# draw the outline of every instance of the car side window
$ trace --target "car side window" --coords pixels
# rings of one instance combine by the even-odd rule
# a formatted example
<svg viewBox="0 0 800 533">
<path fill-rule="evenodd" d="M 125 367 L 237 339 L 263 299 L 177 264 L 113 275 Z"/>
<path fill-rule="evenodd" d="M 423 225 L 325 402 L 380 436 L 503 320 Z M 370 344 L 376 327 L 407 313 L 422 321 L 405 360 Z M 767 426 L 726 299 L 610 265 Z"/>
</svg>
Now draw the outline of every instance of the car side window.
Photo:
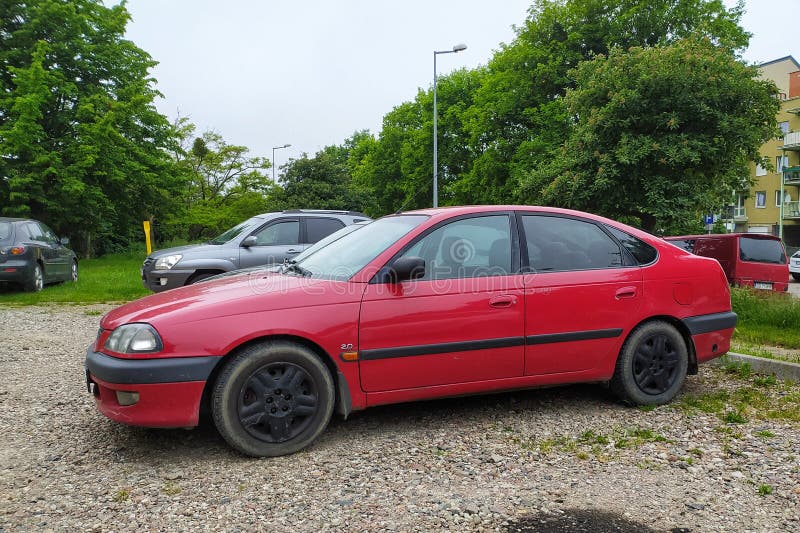
<svg viewBox="0 0 800 533">
<path fill-rule="evenodd" d="M 491 215 L 461 219 L 442 226 L 423 237 L 404 253 L 401 257 L 421 257 L 425 259 L 426 269 L 424 280 L 435 280 L 508 275 L 511 271 L 511 253 L 510 224 L 508 215 Z"/>
<path fill-rule="evenodd" d="M 49 243 L 54 244 L 58 242 L 58 240 L 54 233 L 45 225 L 39 222 L 38 226 L 40 227 L 41 233 L 44 237 L 45 242 Z"/>
<path fill-rule="evenodd" d="M 622 266 L 622 253 L 619 246 L 613 239 L 594 223 L 565 217 L 536 215 L 522 215 L 522 223 L 525 234 L 530 267 L 535 271 L 566 271 L 617 268 Z"/>
<path fill-rule="evenodd" d="M 30 240 L 43 242 L 47 242 L 46 238 L 38 224 L 34 222 L 27 222 L 25 225 L 26 230 Z"/>
<path fill-rule="evenodd" d="M 607 225 L 606 227 L 634 257 L 639 265 L 645 265 L 653 262 L 659 254 L 655 248 L 641 240 L 627 233 Z M 682 247 L 687 251 L 692 252 L 695 244 L 695 240 L 686 240 L 673 243 Z"/>
<path fill-rule="evenodd" d="M 299 221 L 293 220 L 274 223 L 262 229 L 255 233 L 256 241 L 256 246 L 279 245 L 293 245 L 299 243 Z"/>
<path fill-rule="evenodd" d="M 315 243 L 325 237 L 344 227 L 344 223 L 337 219 L 333 218 L 313 217 L 305 218 L 306 230 L 306 242 L 311 243 Z"/>
</svg>

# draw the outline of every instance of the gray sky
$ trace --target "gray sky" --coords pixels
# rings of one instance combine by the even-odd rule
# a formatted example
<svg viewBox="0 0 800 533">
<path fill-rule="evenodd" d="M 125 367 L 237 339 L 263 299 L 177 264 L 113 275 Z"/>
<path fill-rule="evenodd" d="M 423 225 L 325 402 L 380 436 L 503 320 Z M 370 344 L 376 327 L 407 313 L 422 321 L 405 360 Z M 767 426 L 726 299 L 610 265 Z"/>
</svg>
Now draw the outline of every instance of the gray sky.
<svg viewBox="0 0 800 533">
<path fill-rule="evenodd" d="M 126 35 L 160 63 L 152 72 L 165 98 L 157 103 L 159 110 L 173 119 L 178 113 L 189 117 L 201 130 L 214 129 L 230 143 L 248 146 L 252 154 L 272 158 L 272 147 L 291 142 L 293 147 L 276 152 L 277 165 L 304 152 L 312 154 L 327 144 L 339 144 L 357 129 L 379 131 L 383 115 L 401 102 L 413 99 L 418 89 L 432 84 L 432 51 L 448 49 L 461 41 L 469 46 L 466 51 L 437 57 L 439 73 L 486 64 L 495 49 L 514 38 L 513 25 L 523 24 L 531 0 L 404 0 L 400 2 L 369 0 L 248 1 L 244 0 L 129 0 L 127 6 L 133 17 Z M 745 57 L 748 61 L 761 62 L 791 54 L 800 60 L 800 49 L 795 30 L 800 0 L 748 0 L 743 26 L 754 35 Z M 736 0 L 724 0 L 728 6 Z"/>
</svg>

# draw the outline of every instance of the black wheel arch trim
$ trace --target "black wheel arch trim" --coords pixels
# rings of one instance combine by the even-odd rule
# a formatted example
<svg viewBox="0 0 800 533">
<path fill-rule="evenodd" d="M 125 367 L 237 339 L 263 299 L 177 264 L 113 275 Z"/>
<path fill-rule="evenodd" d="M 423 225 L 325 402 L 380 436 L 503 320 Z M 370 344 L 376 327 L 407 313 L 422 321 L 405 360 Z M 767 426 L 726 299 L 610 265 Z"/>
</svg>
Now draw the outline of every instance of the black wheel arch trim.
<svg viewBox="0 0 800 533">
<path fill-rule="evenodd" d="M 682 323 L 686 326 L 691 335 L 696 335 L 733 328 L 736 326 L 738 318 L 734 311 L 723 312 L 683 318 Z"/>
<path fill-rule="evenodd" d="M 207 381 L 211 373 L 221 358 L 217 356 L 207 356 L 151 359 L 125 359 L 114 357 L 95 351 L 89 346 L 86 353 L 85 366 L 92 375 L 103 381 L 116 384 L 148 384 L 202 381 Z"/>
</svg>

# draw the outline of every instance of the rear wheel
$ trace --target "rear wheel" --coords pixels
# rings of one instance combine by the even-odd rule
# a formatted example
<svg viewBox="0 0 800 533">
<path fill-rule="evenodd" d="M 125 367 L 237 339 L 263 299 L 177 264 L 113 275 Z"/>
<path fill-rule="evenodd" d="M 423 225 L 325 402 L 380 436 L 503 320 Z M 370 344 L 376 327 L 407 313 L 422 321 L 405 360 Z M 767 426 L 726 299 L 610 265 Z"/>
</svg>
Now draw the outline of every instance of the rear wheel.
<svg viewBox="0 0 800 533">
<path fill-rule="evenodd" d="M 228 362 L 217 379 L 212 392 L 212 413 L 215 424 L 223 438 L 233 447 L 243 453 L 253 456 L 279 456 L 296 452 L 312 443 L 328 424 L 333 410 L 335 395 L 332 377 L 326 366 L 315 353 L 301 345 L 284 341 L 270 341 L 247 348 Z"/>
<path fill-rule="evenodd" d="M 40 264 L 37 263 L 34 268 L 33 272 L 30 278 L 24 284 L 24 290 L 28 292 L 37 292 L 42 290 L 44 286 L 44 276 L 43 271 Z"/>
<path fill-rule="evenodd" d="M 77 260 L 73 260 L 71 264 L 70 272 L 70 276 L 69 280 L 75 282 L 79 281 L 78 280 L 78 265 Z"/>
<path fill-rule="evenodd" d="M 635 405 L 655 405 L 667 403 L 672 400 L 680 389 L 686 377 L 688 366 L 688 350 L 682 335 L 670 324 L 663 321 L 654 321 L 641 325 L 633 331 L 624 344 L 617 361 L 615 372 L 610 385 L 613 392 L 627 403 Z"/>
</svg>

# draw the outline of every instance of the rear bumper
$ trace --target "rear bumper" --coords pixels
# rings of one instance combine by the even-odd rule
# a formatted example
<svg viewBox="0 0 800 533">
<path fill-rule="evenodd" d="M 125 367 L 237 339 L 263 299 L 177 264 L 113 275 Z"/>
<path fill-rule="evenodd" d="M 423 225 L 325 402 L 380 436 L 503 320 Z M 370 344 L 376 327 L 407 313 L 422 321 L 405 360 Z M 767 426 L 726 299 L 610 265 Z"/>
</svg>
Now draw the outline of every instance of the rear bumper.
<svg viewBox="0 0 800 533">
<path fill-rule="evenodd" d="M 15 259 L 7 260 L 1 263 L 0 264 L 0 282 L 8 282 L 21 283 L 27 281 L 32 275 L 33 270 L 31 261 L 27 260 Z"/>
<path fill-rule="evenodd" d="M 738 278 L 734 280 L 734 285 L 740 287 L 744 287 L 755 288 L 756 283 L 766 283 L 771 284 L 771 292 L 787 292 L 789 285 L 788 278 L 786 282 L 746 279 Z"/>
<path fill-rule="evenodd" d="M 684 318 L 683 322 L 688 329 L 694 345 L 698 363 L 702 363 L 725 354 L 729 351 L 731 338 L 738 319 L 734 312 L 717 313 Z"/>
<path fill-rule="evenodd" d="M 86 354 L 86 379 L 89 390 L 94 396 L 98 410 L 109 419 L 128 425 L 154 427 L 195 427 L 198 423 L 200 404 L 206 381 L 221 357 L 202 357 L 147 359 L 122 359 L 95 352 L 89 347 Z M 121 397 L 122 392 L 129 403 L 134 396 L 136 402 L 127 406 L 120 402 Z"/>
</svg>

